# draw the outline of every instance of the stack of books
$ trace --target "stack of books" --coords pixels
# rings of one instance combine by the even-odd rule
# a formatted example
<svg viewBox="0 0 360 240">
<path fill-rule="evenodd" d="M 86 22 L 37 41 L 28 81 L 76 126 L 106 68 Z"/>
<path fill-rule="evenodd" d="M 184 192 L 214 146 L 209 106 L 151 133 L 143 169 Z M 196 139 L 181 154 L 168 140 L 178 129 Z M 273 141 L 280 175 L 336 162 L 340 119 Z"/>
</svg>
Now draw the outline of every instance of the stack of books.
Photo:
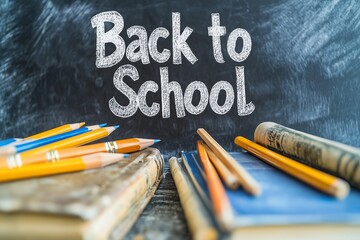
<svg viewBox="0 0 360 240">
<path fill-rule="evenodd" d="M 203 141 L 197 141 L 197 151 L 182 152 L 182 157 L 178 159 L 174 157 L 170 159 L 170 168 L 179 193 L 180 199 L 194 239 L 215 239 L 221 237 L 226 237 L 236 239 L 358 239 L 360 232 L 360 211 L 359 172 L 360 150 L 355 148 L 297 131 L 274 123 L 267 122 L 259 125 L 254 134 L 255 143 L 243 137 L 235 137 L 235 144 L 241 147 L 238 152 L 227 153 L 203 128 L 198 130 L 199 135 Z"/>
<path fill-rule="evenodd" d="M 214 239 L 219 238 L 254 239 L 357 239 L 360 232 L 360 150 L 355 148 L 291 129 L 275 123 L 265 122 L 258 126 L 254 134 L 254 142 L 240 136 L 234 140 L 240 151 L 228 153 L 205 129 L 197 129 L 201 139 L 197 143 L 197 151 L 182 152 L 182 158 L 173 157 L 168 162 L 194 239 Z M 103 124 L 83 127 L 84 123 L 75 123 L 62 126 L 24 138 L 11 138 L 0 141 L 0 239 L 119 239 L 124 237 L 154 194 L 163 176 L 163 157 L 156 148 L 148 148 L 159 141 L 155 139 L 132 138 L 89 144 L 93 141 L 109 136 L 118 126 L 107 127 Z"/>
<path fill-rule="evenodd" d="M 0 156 L 0 239 L 108 239 L 109 237 L 120 238 L 124 236 L 138 217 L 153 195 L 163 176 L 163 157 L 156 148 L 148 148 L 160 140 L 152 139 L 132 138 L 86 145 L 82 145 L 106 137 L 119 126 L 105 127 L 105 124 L 83 127 L 84 123 L 68 124 L 25 138 L 14 138 L 1 141 Z"/>
</svg>

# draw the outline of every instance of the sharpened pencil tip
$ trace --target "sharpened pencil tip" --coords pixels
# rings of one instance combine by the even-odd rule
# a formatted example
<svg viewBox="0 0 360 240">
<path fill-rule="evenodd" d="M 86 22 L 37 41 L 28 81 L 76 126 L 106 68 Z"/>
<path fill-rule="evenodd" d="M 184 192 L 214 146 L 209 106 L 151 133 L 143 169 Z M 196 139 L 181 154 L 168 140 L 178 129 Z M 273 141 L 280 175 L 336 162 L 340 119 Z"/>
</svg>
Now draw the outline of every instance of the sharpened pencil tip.
<svg viewBox="0 0 360 240">
<path fill-rule="evenodd" d="M 99 124 L 99 127 L 104 127 L 108 124 L 106 123 L 101 123 L 103 124 Z"/>
<path fill-rule="evenodd" d="M 161 141 L 160 139 L 154 139 L 154 143 L 157 143 Z"/>
<path fill-rule="evenodd" d="M 119 125 L 115 125 L 114 127 L 113 125 L 114 129 L 116 129 L 120 127 Z"/>
<path fill-rule="evenodd" d="M 85 122 L 78 122 L 80 123 L 75 123 L 69 124 L 71 129 L 74 130 L 81 128 L 84 124 L 85 126 Z"/>
<path fill-rule="evenodd" d="M 123 154 L 124 158 L 128 158 L 130 155 L 131 154 Z"/>
</svg>

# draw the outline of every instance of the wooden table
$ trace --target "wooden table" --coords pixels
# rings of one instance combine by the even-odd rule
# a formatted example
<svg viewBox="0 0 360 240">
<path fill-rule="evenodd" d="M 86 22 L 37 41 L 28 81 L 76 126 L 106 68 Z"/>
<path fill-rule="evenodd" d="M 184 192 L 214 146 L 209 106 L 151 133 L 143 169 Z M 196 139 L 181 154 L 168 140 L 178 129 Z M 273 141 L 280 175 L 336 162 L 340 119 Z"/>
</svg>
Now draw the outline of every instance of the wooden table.
<svg viewBox="0 0 360 240">
<path fill-rule="evenodd" d="M 169 158 L 165 158 L 164 177 L 154 196 L 140 217 L 125 238 L 127 240 L 134 239 L 158 239 L 156 240 L 169 239 L 173 240 L 180 239 L 190 239 L 191 237 L 180 202 L 176 187 L 170 172 L 168 161 Z"/>
</svg>

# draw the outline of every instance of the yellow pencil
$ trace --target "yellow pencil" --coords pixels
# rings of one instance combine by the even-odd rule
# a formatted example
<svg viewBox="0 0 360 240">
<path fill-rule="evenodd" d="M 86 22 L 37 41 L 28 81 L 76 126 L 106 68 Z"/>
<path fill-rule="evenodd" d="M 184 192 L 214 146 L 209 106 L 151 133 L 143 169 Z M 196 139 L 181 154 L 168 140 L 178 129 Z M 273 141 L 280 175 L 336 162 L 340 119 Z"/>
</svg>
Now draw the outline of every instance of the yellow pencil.
<svg viewBox="0 0 360 240">
<path fill-rule="evenodd" d="M 67 124 L 51 129 L 25 138 L 22 140 L 34 140 L 52 136 L 63 133 L 73 130 L 75 130 L 79 128 L 85 124 L 85 122 L 80 122 L 82 123 Z"/>
<path fill-rule="evenodd" d="M 272 151 L 243 137 L 235 137 L 235 144 L 236 144 L 262 160 L 280 169 L 296 178 L 321 191 L 334 196 L 340 199 L 344 198 L 348 195 L 349 191 L 349 184 L 343 180 L 310 167 Z"/>
<path fill-rule="evenodd" d="M 129 155 L 128 154 L 110 153 L 98 153 L 96 154 L 86 155 L 81 157 L 71 158 L 59 162 L 53 163 L 44 163 L 27 166 L 21 168 L 11 169 L 0 169 L 0 182 L 10 181 L 43 176 L 65 173 L 80 171 L 88 169 L 100 168 L 116 162 L 125 158 Z"/>
<path fill-rule="evenodd" d="M 19 154 L 9 156 L 4 158 L 7 162 L 7 166 L 20 167 L 27 165 L 32 163 L 26 161 L 28 160 L 23 161 L 22 159 L 26 159 L 30 156 L 47 152 L 55 149 L 59 149 L 78 146 L 100 139 L 106 137 L 119 127 L 117 126 L 113 126 L 111 127 L 107 127 L 101 128 L 72 137 L 56 142 L 26 151 Z M 2 158 L 0 161 L 4 161 Z"/>
<path fill-rule="evenodd" d="M 152 145 L 161 140 L 153 139 L 132 138 L 128 139 L 93 144 L 77 147 L 58 149 L 51 150 L 44 153 L 33 155 L 26 157 L 22 156 L 21 158 L 22 166 L 41 163 L 48 162 L 54 162 L 62 160 L 67 158 L 71 158 L 79 156 L 103 152 L 116 153 L 127 153 L 136 151 L 141 150 Z M 13 164 L 13 161 L 8 162 L 6 157 L 0 157 L 0 168 L 14 168 L 8 163 Z"/>
<path fill-rule="evenodd" d="M 196 131 L 199 135 L 209 147 L 226 166 L 237 176 L 238 180 L 245 191 L 252 195 L 261 195 L 261 187 L 257 182 L 239 163 L 224 149 L 206 132 L 204 128 L 200 128 Z"/>
</svg>

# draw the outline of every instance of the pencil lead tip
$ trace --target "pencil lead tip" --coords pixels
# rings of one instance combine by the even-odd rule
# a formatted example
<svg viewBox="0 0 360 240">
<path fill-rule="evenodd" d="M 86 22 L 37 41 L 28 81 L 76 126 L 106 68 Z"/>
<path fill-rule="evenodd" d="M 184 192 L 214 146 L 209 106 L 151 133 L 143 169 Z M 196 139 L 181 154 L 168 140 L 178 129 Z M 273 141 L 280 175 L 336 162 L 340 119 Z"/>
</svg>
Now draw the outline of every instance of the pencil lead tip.
<svg viewBox="0 0 360 240">
<path fill-rule="evenodd" d="M 120 127 L 119 125 L 115 125 L 114 127 L 113 125 L 114 129 L 116 129 Z"/>
<path fill-rule="evenodd" d="M 106 123 L 101 123 L 103 124 L 99 124 L 99 127 L 104 127 L 108 124 Z"/>
<path fill-rule="evenodd" d="M 124 158 L 128 158 L 130 155 L 131 154 L 123 154 Z"/>
<path fill-rule="evenodd" d="M 154 143 L 157 143 L 161 141 L 160 139 L 154 139 Z"/>
</svg>

